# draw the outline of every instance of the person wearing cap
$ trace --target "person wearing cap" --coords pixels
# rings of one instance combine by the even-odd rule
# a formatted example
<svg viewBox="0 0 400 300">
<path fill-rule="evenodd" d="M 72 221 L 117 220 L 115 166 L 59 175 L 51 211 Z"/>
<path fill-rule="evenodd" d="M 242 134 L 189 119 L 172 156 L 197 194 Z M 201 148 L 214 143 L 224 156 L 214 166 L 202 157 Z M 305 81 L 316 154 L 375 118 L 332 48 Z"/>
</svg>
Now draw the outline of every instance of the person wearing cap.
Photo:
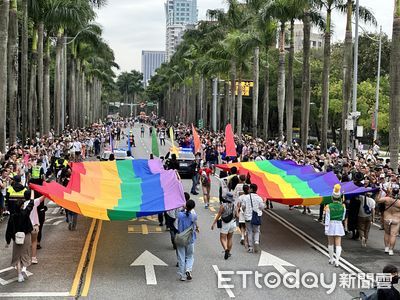
<svg viewBox="0 0 400 300">
<path fill-rule="evenodd" d="M 225 202 L 221 204 L 218 212 L 211 226 L 211 230 L 213 230 L 217 221 L 221 218 L 222 227 L 220 229 L 220 241 L 222 246 L 224 250 L 224 260 L 228 259 L 231 255 L 231 253 L 233 242 L 233 234 L 236 229 L 235 211 L 234 198 L 232 192 L 228 192 L 225 198 Z"/>
<path fill-rule="evenodd" d="M 23 199 L 24 199 L 24 193 L 26 190 L 25 186 L 21 184 L 21 178 L 19 175 L 15 175 L 17 176 L 14 176 L 11 184 L 7 189 L 6 196 L 6 203 L 7 209 L 11 215 L 15 212 L 15 207 L 16 201 Z"/>
<path fill-rule="evenodd" d="M 337 267 L 339 266 L 339 262 L 342 250 L 341 241 L 341 237 L 345 235 L 343 224 L 345 217 L 346 210 L 345 206 L 342 202 L 342 197 L 341 188 L 340 184 L 336 184 L 333 191 L 332 196 L 332 202 L 325 206 L 325 234 L 328 238 L 329 264 L 333 264 Z M 334 260 L 334 249 L 336 245 L 336 260 Z"/>
</svg>

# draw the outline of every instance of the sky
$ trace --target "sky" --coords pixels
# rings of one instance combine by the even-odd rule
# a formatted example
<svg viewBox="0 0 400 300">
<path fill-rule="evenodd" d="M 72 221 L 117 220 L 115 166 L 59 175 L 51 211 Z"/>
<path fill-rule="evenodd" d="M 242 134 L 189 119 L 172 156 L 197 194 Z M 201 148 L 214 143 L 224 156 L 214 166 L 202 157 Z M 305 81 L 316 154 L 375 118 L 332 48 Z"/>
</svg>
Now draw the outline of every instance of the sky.
<svg viewBox="0 0 400 300">
<path fill-rule="evenodd" d="M 103 27 L 103 36 L 106 41 L 114 51 L 117 63 L 120 67 L 119 72 L 134 70 L 141 71 L 141 50 L 165 50 L 165 17 L 164 4 L 165 0 L 109 0 L 107 5 L 98 11 L 98 16 L 96 21 Z M 379 25 L 381 25 L 384 32 L 391 36 L 394 5 L 394 0 L 359 0 L 360 4 L 372 10 L 376 18 Z M 226 7 L 225 2 L 221 0 L 197 0 L 198 4 L 199 19 L 205 19 L 207 10 Z M 334 32 L 333 41 L 344 40 L 345 31 L 345 17 L 338 14 L 333 15 Z M 362 26 L 371 31 L 377 31 L 380 29 L 369 26 Z"/>
</svg>

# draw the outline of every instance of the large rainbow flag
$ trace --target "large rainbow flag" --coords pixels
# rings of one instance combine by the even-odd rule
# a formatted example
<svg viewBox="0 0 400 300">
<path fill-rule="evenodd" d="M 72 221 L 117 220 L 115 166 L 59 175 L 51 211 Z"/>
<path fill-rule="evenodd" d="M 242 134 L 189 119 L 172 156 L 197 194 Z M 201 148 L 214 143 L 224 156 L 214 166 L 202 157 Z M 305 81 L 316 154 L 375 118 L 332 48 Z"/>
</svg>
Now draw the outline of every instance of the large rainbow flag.
<svg viewBox="0 0 400 300">
<path fill-rule="evenodd" d="M 182 184 L 177 178 L 175 171 L 171 170 L 164 170 L 161 160 L 157 159 L 151 160 L 137 160 L 131 160 L 100 162 L 93 162 L 73 163 L 70 183 L 65 187 L 55 182 L 45 183 L 41 186 L 31 185 L 33 189 L 51 199 L 59 205 L 71 211 L 93 218 L 105 220 L 130 220 L 138 217 L 157 214 L 157 213 L 181 207 L 185 204 L 184 194 Z"/>
<path fill-rule="evenodd" d="M 251 182 L 257 184 L 258 188 L 258 194 L 266 199 L 289 205 L 317 205 L 331 202 L 331 197 L 334 185 L 339 183 L 341 186 L 341 192 L 348 198 L 369 192 L 375 192 L 376 189 L 365 188 L 357 186 L 351 182 L 341 183 L 333 172 L 316 172 L 312 166 L 301 166 L 290 160 L 280 161 L 282 160 L 264 160 L 251 162 L 226 164 L 218 165 L 220 169 L 228 170 L 235 165 L 238 169 L 240 174 L 250 174 Z"/>
</svg>

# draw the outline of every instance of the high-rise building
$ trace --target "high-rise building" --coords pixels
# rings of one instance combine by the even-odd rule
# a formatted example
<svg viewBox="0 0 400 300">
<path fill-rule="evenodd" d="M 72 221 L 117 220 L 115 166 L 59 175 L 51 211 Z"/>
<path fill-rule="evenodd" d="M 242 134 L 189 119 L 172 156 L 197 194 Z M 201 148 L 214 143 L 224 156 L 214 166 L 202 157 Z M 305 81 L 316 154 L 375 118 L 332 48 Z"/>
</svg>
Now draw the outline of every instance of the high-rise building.
<svg viewBox="0 0 400 300">
<path fill-rule="evenodd" d="M 165 4 L 166 20 L 166 46 L 167 60 L 169 61 L 172 56 L 176 50 L 177 47 L 182 40 L 183 32 L 189 27 L 193 27 L 197 23 L 198 17 L 197 4 L 197 0 L 167 0 Z"/>
<path fill-rule="evenodd" d="M 162 63 L 166 62 L 166 52 L 164 51 L 149 51 L 143 50 L 142 52 L 141 65 L 141 70 L 143 74 L 143 83 L 144 87 L 147 87 L 148 83 L 151 78 L 155 73 L 156 69 L 160 67 Z"/>
<path fill-rule="evenodd" d="M 303 47 L 303 41 L 304 37 L 303 30 L 303 23 L 299 23 L 294 25 L 294 48 L 295 52 L 297 52 L 302 51 Z M 310 47 L 313 49 L 319 49 L 323 47 L 324 37 L 323 39 L 323 34 L 319 32 L 316 28 L 312 27 L 310 37 Z"/>
</svg>

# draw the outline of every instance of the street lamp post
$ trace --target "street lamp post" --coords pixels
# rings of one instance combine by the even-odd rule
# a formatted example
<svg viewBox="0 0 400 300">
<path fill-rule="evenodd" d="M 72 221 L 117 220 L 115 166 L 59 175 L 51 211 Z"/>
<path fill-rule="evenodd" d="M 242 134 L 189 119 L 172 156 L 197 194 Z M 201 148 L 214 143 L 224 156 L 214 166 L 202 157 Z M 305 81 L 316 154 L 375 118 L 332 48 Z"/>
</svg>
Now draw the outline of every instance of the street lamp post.
<svg viewBox="0 0 400 300">
<path fill-rule="evenodd" d="M 212 111 L 212 128 L 214 132 L 217 130 L 217 100 L 219 95 L 218 94 L 218 78 L 214 78 L 213 81 L 213 92 Z"/>
<path fill-rule="evenodd" d="M 380 28 L 379 40 L 379 44 L 378 63 L 377 77 L 376 92 L 375 110 L 374 113 L 374 127 L 375 125 L 374 132 L 374 141 L 376 141 L 378 136 L 378 121 L 379 105 L 379 101 L 380 83 L 381 63 L 382 42 L 382 25 Z"/>
<path fill-rule="evenodd" d="M 356 134 L 357 128 L 357 120 L 358 116 L 357 111 L 357 95 L 358 73 L 358 46 L 359 30 L 358 25 L 359 27 L 359 0 L 356 0 L 356 8 L 355 27 L 355 31 L 354 54 L 354 66 L 353 87 L 352 110 L 352 116 L 354 123 L 351 146 L 353 159 L 354 159 L 356 155 L 357 145 L 357 132 Z"/>
</svg>

